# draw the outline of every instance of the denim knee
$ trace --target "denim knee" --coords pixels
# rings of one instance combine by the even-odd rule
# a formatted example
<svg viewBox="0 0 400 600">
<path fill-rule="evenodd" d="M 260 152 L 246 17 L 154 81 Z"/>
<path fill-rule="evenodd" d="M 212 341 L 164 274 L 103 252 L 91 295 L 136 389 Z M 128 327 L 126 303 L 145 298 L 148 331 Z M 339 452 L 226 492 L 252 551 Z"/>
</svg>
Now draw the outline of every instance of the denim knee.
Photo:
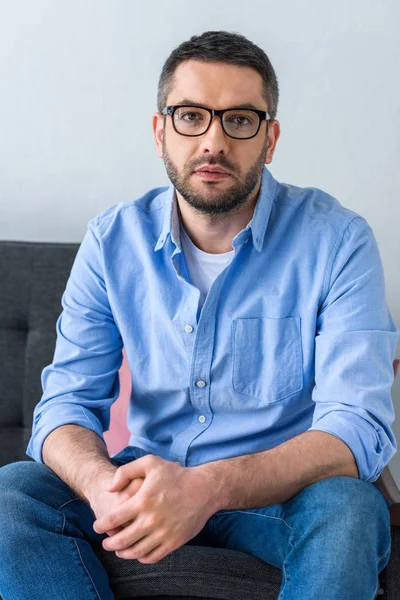
<svg viewBox="0 0 400 600">
<path fill-rule="evenodd" d="M 29 485 L 32 473 L 32 469 L 21 468 L 22 463 L 16 462 L 5 465 L 0 468 L 0 556 L 3 557 L 3 552 L 7 553 L 19 542 L 17 541 L 22 535 L 21 522 L 22 516 L 25 512 L 25 507 L 27 503 L 27 496 L 24 492 Z M 28 481 L 24 478 L 28 475 Z"/>
<path fill-rule="evenodd" d="M 25 492 L 26 487 L 31 487 L 31 480 L 35 481 L 47 467 L 41 463 L 37 463 L 36 461 L 19 461 L 17 462 L 10 463 L 0 468 L 0 492 L 6 488 L 10 489 L 15 487 Z"/>
<path fill-rule="evenodd" d="M 0 555 L 24 546 L 27 537 L 35 525 L 41 524 L 52 529 L 61 529 L 63 518 L 62 514 L 57 511 L 58 506 L 70 498 L 74 497 L 73 492 L 57 477 L 55 473 L 44 464 L 33 461 L 21 461 L 8 464 L 0 468 Z"/>
<path fill-rule="evenodd" d="M 9 502 L 11 492 L 13 492 L 18 495 L 32 498 L 44 502 L 53 507 L 57 508 L 65 502 L 76 498 L 76 495 L 67 484 L 58 477 L 55 472 L 45 465 L 34 461 L 20 461 L 8 464 L 0 468 L 0 516 L 4 495 Z"/>
<path fill-rule="evenodd" d="M 358 514 L 360 517 L 375 513 L 379 513 L 384 517 L 390 518 L 389 510 L 385 498 L 376 486 L 369 482 L 352 477 L 344 476 L 336 476 L 320 480 L 302 490 L 304 497 L 312 495 L 318 500 L 318 505 L 323 507 L 330 512 L 341 511 L 342 519 L 347 512 L 355 518 Z"/>
<path fill-rule="evenodd" d="M 385 556 L 390 549 L 391 538 L 389 509 L 381 492 L 370 482 L 346 476 L 336 476 L 323 479 L 306 487 L 288 502 L 286 516 L 290 524 L 299 527 L 304 530 L 323 530 L 327 534 L 330 530 L 335 536 L 337 541 L 346 545 L 356 544 L 363 540 L 367 543 L 367 537 L 376 548 L 377 556 Z"/>
<path fill-rule="evenodd" d="M 19 496 L 30 496 L 35 487 L 39 490 L 43 491 L 42 482 L 46 467 L 40 463 L 28 461 L 20 461 L 7 464 L 0 468 L 0 518 L 6 515 L 5 508 L 10 506 Z"/>
</svg>

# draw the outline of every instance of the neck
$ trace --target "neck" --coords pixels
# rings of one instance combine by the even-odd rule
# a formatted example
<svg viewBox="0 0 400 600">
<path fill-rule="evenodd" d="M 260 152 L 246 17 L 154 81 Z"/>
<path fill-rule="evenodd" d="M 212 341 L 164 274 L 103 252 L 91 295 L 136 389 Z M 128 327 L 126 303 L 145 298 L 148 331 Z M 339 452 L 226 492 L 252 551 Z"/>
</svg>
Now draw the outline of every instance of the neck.
<svg viewBox="0 0 400 600">
<path fill-rule="evenodd" d="M 197 211 L 186 202 L 180 193 L 176 190 L 177 199 L 181 222 L 185 230 L 192 241 L 198 248 L 205 252 L 216 254 L 225 253 L 232 250 L 232 240 L 241 230 L 245 228 L 253 216 L 259 193 L 261 182 L 246 203 L 238 212 L 232 214 L 222 215 L 208 215 Z"/>
</svg>

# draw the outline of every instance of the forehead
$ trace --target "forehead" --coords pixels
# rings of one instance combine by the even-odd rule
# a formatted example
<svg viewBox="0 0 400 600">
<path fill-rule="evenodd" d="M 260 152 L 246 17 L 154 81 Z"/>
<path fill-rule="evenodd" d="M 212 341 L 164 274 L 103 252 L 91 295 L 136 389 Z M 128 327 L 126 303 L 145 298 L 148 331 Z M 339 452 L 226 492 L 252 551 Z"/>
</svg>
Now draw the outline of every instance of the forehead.
<svg viewBox="0 0 400 600">
<path fill-rule="evenodd" d="M 260 75 L 255 69 L 223 63 L 207 63 L 194 60 L 189 60 L 180 64 L 175 71 L 172 88 L 167 100 L 167 105 L 183 103 L 183 100 L 188 99 L 196 103 L 218 109 L 228 108 L 239 104 L 250 103 L 262 110 L 267 110 L 267 104 L 262 95 L 262 79 Z"/>
</svg>

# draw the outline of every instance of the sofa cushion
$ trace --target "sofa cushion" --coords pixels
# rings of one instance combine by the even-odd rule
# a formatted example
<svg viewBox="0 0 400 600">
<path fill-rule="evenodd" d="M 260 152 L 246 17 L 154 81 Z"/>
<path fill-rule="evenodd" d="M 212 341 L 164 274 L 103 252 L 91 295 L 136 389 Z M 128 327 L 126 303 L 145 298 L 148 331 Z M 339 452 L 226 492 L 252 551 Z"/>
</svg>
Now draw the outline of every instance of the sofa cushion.
<svg viewBox="0 0 400 600">
<path fill-rule="evenodd" d="M 233 550 L 208 546 L 184 545 L 154 564 L 143 564 L 136 560 L 128 560 L 117 557 L 114 552 L 107 551 L 100 545 L 95 547 L 95 551 L 109 575 L 111 587 L 117 600 L 125 598 L 136 598 L 163 595 L 179 598 L 190 595 L 199 599 L 208 598 L 227 600 L 243 600 L 247 598 L 254 600 L 274 600 L 278 597 L 282 578 L 282 571 L 249 554 Z"/>
</svg>

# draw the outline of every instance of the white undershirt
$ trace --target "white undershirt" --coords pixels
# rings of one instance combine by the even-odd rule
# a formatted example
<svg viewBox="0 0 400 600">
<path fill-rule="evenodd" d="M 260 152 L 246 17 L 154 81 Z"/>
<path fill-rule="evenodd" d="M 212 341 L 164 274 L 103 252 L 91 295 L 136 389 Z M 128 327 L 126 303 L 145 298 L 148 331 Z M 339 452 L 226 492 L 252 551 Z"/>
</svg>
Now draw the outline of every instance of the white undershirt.
<svg viewBox="0 0 400 600">
<path fill-rule="evenodd" d="M 233 258 L 234 254 L 234 250 L 225 253 L 217 254 L 204 252 L 195 245 L 187 234 L 181 224 L 180 231 L 182 248 L 185 256 L 187 266 L 192 283 L 200 290 L 200 308 L 203 306 L 205 299 L 212 284 L 221 272 L 226 268 Z"/>
</svg>

